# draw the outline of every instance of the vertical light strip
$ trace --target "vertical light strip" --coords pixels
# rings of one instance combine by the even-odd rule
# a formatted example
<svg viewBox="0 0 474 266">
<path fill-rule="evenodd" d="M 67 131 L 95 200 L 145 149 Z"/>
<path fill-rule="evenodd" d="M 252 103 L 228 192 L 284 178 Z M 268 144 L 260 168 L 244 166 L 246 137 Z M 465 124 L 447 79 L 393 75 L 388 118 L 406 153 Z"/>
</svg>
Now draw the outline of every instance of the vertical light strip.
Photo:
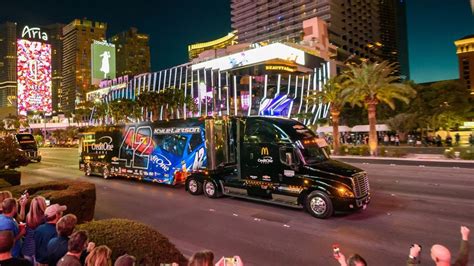
<svg viewBox="0 0 474 266">
<path fill-rule="evenodd" d="M 183 67 L 180 67 L 179 83 L 179 89 L 181 89 L 182 83 L 182 76 L 183 72 L 182 74 L 183 70 Z"/>
<path fill-rule="evenodd" d="M 289 76 L 287 87 L 287 95 L 286 93 L 287 97 L 290 93 L 291 89 L 291 73 Z"/>
<path fill-rule="evenodd" d="M 227 112 L 227 116 L 230 116 L 230 95 L 229 88 L 230 90 L 229 76 L 229 72 L 226 72 L 226 102 Z"/>
<path fill-rule="evenodd" d="M 305 114 L 309 113 L 308 112 L 309 106 L 309 101 L 308 99 L 310 94 L 311 86 L 311 74 L 309 74 L 308 77 L 308 83 L 306 96 L 305 107 Z M 308 121 L 306 117 L 305 117 L 304 122 L 306 125 Z M 311 120 L 310 118 L 309 121 Z"/>
<path fill-rule="evenodd" d="M 233 85 L 234 97 L 234 115 L 237 115 L 237 84 L 236 75 L 234 75 L 233 78 L 233 83 L 234 87 Z"/>
<path fill-rule="evenodd" d="M 161 85 L 162 75 L 162 71 L 159 72 L 159 77 L 157 89 L 157 92 L 160 92 Z"/>
<path fill-rule="evenodd" d="M 303 103 L 304 94 L 305 78 L 303 75 L 302 79 L 301 90 L 300 99 L 300 103 L 298 109 L 298 114 L 302 113 L 301 112 L 302 107 Z M 297 97 L 297 95 L 294 96 Z"/>
<path fill-rule="evenodd" d="M 277 81 L 277 89 L 276 94 L 272 97 L 275 97 L 279 95 L 280 94 L 281 78 L 281 74 L 278 74 Z M 267 75 L 265 75 L 265 87 L 266 85 L 267 79 Z"/>
<path fill-rule="evenodd" d="M 214 91 L 215 93 L 214 84 L 214 71 L 215 70 L 211 69 L 211 88 L 212 100 L 212 104 L 211 115 L 214 116 L 215 112 L 215 98 Z"/>
<path fill-rule="evenodd" d="M 222 99 L 221 76 L 221 72 L 222 71 L 218 70 L 218 111 L 219 116 L 222 116 Z"/>
<path fill-rule="evenodd" d="M 175 67 L 174 80 L 174 85 L 173 85 L 175 88 L 176 89 L 177 74 L 177 69 L 178 71 L 177 67 Z"/>
<path fill-rule="evenodd" d="M 200 76 L 199 72 L 200 72 L 198 68 L 197 73 L 197 81 L 198 97 L 198 102 L 199 104 L 198 109 L 198 113 L 200 117 L 202 114 L 202 110 L 201 112 L 202 106 L 201 108 L 202 100 L 200 84 Z"/>
<path fill-rule="evenodd" d="M 252 76 L 249 76 L 249 101 L 248 112 L 247 116 L 250 116 L 251 115 L 252 103 L 253 99 L 252 92 Z"/>
<path fill-rule="evenodd" d="M 156 90 L 156 86 L 157 72 L 154 72 L 153 85 L 152 90 L 155 91 Z"/>
<path fill-rule="evenodd" d="M 163 84 L 162 89 L 165 89 L 166 87 L 167 72 L 167 70 L 164 70 Z"/>
<path fill-rule="evenodd" d="M 205 115 L 207 118 L 208 114 L 208 105 L 207 88 L 207 78 L 206 69 L 203 69 L 204 75 L 204 81 L 205 89 L 204 96 L 205 102 L 204 100 L 205 106 Z"/>
<path fill-rule="evenodd" d="M 186 67 L 185 71 L 185 75 L 184 92 L 184 97 L 187 98 L 187 89 L 188 67 Z M 186 119 L 187 117 L 186 102 L 184 102 L 183 109 L 183 118 Z"/>
</svg>

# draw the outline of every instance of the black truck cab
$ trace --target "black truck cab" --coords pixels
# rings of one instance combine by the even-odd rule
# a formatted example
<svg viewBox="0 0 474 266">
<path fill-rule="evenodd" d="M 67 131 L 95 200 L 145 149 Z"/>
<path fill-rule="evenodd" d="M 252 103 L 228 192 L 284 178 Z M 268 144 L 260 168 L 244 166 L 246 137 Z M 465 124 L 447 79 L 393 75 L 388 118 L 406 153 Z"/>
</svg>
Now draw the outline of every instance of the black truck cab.
<svg viewBox="0 0 474 266">
<path fill-rule="evenodd" d="M 207 143 L 208 167 L 199 171 L 192 172 L 186 182 L 186 188 L 190 193 L 195 195 L 203 193 L 207 196 L 213 198 L 225 195 L 244 198 L 287 206 L 296 207 L 303 207 L 312 215 L 319 218 L 328 218 L 336 211 L 345 211 L 365 208 L 370 200 L 369 184 L 367 174 L 362 170 L 345 163 L 331 159 L 324 148 L 327 144 L 303 124 L 291 119 L 268 117 L 237 117 L 222 120 L 211 119 L 206 127 L 208 134 Z"/>
<path fill-rule="evenodd" d="M 32 161 L 40 162 L 42 158 L 41 153 L 39 152 L 37 144 L 35 139 L 33 135 L 28 133 L 19 133 L 15 135 L 15 137 L 19 145 L 21 150 L 25 152 L 29 160 Z"/>
</svg>

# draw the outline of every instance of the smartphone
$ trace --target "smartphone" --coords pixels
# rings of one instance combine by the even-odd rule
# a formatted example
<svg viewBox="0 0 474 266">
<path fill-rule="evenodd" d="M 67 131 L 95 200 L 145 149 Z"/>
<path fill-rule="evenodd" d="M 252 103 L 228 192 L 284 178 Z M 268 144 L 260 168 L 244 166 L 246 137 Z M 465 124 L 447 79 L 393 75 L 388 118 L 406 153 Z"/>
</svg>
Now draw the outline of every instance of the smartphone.
<svg viewBox="0 0 474 266">
<path fill-rule="evenodd" d="M 225 258 L 224 261 L 224 266 L 232 266 L 236 265 L 236 259 L 233 257 L 229 257 L 231 258 Z"/>
<path fill-rule="evenodd" d="M 47 199 L 45 200 L 46 206 L 50 206 L 51 203 L 49 199 Z"/>
<path fill-rule="evenodd" d="M 340 252 L 339 245 L 337 244 L 333 244 L 333 254 L 335 258 L 339 258 L 340 254 Z"/>
</svg>

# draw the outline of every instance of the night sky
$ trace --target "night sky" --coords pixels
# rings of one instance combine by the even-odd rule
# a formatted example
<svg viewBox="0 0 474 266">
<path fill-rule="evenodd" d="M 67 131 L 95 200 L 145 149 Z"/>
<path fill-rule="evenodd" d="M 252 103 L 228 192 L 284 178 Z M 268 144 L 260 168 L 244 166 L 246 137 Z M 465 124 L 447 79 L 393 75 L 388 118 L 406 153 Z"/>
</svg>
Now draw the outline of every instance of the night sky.
<svg viewBox="0 0 474 266">
<path fill-rule="evenodd" d="M 230 0 L 210 0 L 152 1 L 136 0 L 132 1 L 114 0 L 91 1 L 87 0 L 78 1 L 46 0 L 41 1 L 25 0 L 21 1 L 1 0 L 0 5 L 0 22 L 11 21 L 36 25 L 43 25 L 57 22 L 68 23 L 75 18 L 85 18 L 108 23 L 107 38 L 132 26 L 151 36 L 152 70 L 158 70 L 187 62 L 187 45 L 192 43 L 210 40 L 225 35 L 231 30 L 230 21 Z M 458 78 L 457 61 L 453 41 L 466 35 L 474 34 L 474 17 L 471 12 L 469 0 L 408 0 L 408 23 L 410 68 L 412 79 L 419 82 Z"/>
</svg>

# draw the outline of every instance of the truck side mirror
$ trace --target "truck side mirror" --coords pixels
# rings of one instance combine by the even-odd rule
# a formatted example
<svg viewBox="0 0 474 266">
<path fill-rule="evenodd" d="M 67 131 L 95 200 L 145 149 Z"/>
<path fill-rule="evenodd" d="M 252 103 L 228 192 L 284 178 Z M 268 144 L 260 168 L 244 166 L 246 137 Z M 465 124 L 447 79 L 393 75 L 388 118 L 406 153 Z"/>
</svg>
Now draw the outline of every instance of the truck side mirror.
<svg viewBox="0 0 474 266">
<path fill-rule="evenodd" d="M 291 152 L 286 152 L 285 155 L 285 160 L 286 164 L 291 165 L 293 165 L 293 153 Z"/>
</svg>

